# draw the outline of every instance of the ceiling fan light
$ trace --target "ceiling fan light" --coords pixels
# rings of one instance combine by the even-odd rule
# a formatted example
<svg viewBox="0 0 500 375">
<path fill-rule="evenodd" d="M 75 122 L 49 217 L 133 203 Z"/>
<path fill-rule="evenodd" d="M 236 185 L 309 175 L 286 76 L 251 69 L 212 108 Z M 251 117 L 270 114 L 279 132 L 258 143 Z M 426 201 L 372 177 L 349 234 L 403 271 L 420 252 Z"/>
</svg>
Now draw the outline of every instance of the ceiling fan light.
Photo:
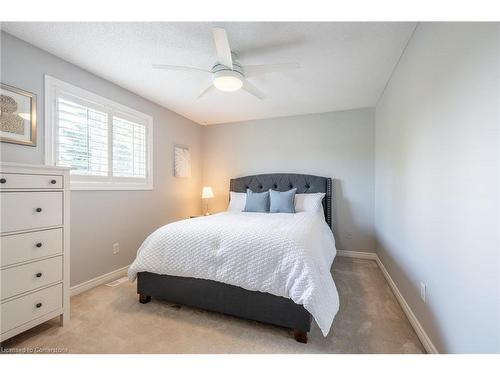
<svg viewBox="0 0 500 375">
<path fill-rule="evenodd" d="M 213 82 L 214 86 L 218 89 L 222 91 L 230 92 L 240 90 L 243 84 L 242 80 L 235 71 L 224 71 L 222 72 L 217 72 L 214 77 Z"/>
<path fill-rule="evenodd" d="M 235 91 L 239 90 L 242 86 L 242 81 L 239 79 L 235 77 L 229 76 L 222 76 L 214 79 L 214 86 L 218 89 L 222 91 L 226 91 L 228 92 Z"/>
</svg>

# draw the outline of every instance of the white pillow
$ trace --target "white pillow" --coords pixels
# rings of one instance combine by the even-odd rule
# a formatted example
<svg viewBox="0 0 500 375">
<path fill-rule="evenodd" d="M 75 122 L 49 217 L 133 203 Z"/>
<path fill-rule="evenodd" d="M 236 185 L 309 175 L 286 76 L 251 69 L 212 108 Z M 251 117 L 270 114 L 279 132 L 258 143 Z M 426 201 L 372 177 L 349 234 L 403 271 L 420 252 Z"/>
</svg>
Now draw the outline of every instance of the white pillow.
<svg viewBox="0 0 500 375">
<path fill-rule="evenodd" d="M 304 194 L 295 194 L 295 212 L 306 212 L 323 213 L 322 201 L 326 193 L 308 193 Z"/>
<path fill-rule="evenodd" d="M 234 192 L 230 191 L 230 200 L 228 208 L 227 211 L 241 212 L 244 210 L 246 203 L 246 193 L 242 193 Z"/>
</svg>

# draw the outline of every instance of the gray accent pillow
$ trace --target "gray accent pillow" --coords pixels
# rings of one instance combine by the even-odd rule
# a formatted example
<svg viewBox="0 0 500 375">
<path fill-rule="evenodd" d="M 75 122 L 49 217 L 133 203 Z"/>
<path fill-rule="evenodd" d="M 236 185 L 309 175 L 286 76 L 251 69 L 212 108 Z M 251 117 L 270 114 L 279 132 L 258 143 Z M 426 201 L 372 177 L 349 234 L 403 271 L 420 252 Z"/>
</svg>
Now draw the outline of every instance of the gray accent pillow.
<svg viewBox="0 0 500 375">
<path fill-rule="evenodd" d="M 270 197 L 270 213 L 295 213 L 295 197 L 297 189 L 295 188 L 290 190 L 283 192 L 278 191 L 269 189 Z"/>
<path fill-rule="evenodd" d="M 264 192 L 260 193 L 256 193 L 249 189 L 247 189 L 247 194 L 245 207 L 243 211 L 246 212 L 269 212 L 269 191 Z"/>
</svg>

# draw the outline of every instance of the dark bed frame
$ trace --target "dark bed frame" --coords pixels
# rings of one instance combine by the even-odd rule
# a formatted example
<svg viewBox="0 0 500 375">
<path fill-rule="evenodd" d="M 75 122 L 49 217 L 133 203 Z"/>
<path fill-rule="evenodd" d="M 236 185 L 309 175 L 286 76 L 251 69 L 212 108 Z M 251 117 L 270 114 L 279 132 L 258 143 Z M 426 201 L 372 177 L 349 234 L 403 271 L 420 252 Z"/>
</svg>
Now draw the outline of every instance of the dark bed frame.
<svg viewBox="0 0 500 375">
<path fill-rule="evenodd" d="M 163 275 L 147 272 L 139 272 L 138 276 L 137 289 L 140 303 L 147 303 L 153 298 L 239 317 L 293 329 L 294 337 L 298 342 L 307 343 L 307 333 L 310 329 L 311 316 L 302 305 L 296 304 L 290 299 L 256 291 L 251 291 L 235 286 L 215 281 L 185 277 Z M 230 191 L 239 192 L 246 192 L 247 188 L 255 192 L 262 192 L 270 189 L 286 191 L 297 187 L 297 193 L 326 193 L 323 204 L 326 223 L 332 228 L 332 182 L 331 178 L 299 174 L 262 174 L 230 179 Z"/>
</svg>

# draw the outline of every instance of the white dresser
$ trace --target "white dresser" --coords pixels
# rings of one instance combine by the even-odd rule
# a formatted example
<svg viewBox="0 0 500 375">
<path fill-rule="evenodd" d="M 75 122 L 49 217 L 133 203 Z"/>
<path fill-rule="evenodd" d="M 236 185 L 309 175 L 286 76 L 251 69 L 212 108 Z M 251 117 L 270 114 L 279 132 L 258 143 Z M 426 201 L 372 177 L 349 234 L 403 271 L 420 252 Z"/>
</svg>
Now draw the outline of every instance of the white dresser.
<svg viewBox="0 0 500 375">
<path fill-rule="evenodd" d="M 65 168 L 7 163 L 0 163 L 0 323 L 0 342 L 59 315 L 61 326 L 69 320 L 70 302 L 69 296 L 70 210 L 69 169 Z"/>
</svg>

